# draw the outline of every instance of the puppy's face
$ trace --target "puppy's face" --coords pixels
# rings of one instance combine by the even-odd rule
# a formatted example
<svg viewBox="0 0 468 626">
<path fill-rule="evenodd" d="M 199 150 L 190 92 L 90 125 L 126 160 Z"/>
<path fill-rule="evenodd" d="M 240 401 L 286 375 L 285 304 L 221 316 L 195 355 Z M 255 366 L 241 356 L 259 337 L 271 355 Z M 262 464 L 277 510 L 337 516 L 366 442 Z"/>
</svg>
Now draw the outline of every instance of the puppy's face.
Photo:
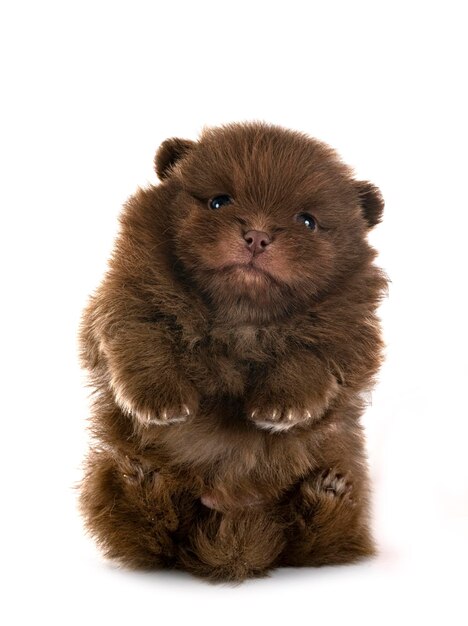
<svg viewBox="0 0 468 626">
<path fill-rule="evenodd" d="M 367 230 L 379 221 L 383 205 L 379 192 L 372 185 L 353 180 L 350 171 L 330 148 L 301 134 L 262 124 L 238 124 L 205 131 L 198 143 L 181 140 L 169 140 L 162 145 L 156 157 L 156 168 L 160 177 L 175 185 L 175 199 L 171 208 L 175 250 L 186 271 L 200 288 L 218 303 L 285 312 L 312 298 L 318 299 L 336 282 L 358 268 L 369 249 L 365 240 Z"/>
</svg>

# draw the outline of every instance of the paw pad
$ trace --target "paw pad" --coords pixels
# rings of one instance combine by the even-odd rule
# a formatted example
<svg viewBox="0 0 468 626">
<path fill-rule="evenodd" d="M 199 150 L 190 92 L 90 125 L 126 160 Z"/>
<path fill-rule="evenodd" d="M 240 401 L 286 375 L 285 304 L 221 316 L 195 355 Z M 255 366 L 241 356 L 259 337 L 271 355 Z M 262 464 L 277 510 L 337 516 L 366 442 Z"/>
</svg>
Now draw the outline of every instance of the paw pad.
<svg viewBox="0 0 468 626">
<path fill-rule="evenodd" d="M 318 478 L 316 482 L 316 488 L 320 491 L 325 493 L 333 497 L 339 497 L 348 494 L 352 489 L 352 485 L 346 476 L 333 469 L 329 469 L 322 473 Z"/>
</svg>

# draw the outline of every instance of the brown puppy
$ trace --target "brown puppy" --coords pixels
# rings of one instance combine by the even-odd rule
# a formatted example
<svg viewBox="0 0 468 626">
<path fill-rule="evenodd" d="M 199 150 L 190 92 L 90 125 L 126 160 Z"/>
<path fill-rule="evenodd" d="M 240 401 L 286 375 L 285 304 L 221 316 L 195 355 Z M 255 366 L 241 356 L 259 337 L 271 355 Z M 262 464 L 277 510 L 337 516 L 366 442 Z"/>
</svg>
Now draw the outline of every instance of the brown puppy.
<svg viewBox="0 0 468 626">
<path fill-rule="evenodd" d="M 139 191 L 123 208 L 120 231 L 107 275 L 85 311 L 81 331 L 82 363 L 89 370 L 95 391 L 92 425 L 97 442 L 90 454 L 80 499 L 87 526 L 108 555 L 131 567 L 177 567 L 214 580 L 238 580 L 266 574 L 272 567 L 347 563 L 374 553 L 368 522 L 368 480 L 359 416 L 363 409 L 362 393 L 370 387 L 380 364 L 382 344 L 375 312 L 387 280 L 373 264 L 375 253 L 366 240 L 367 231 L 380 221 L 384 204 L 379 192 L 371 183 L 357 181 L 331 148 L 302 134 L 259 122 L 205 130 L 198 142 L 171 138 L 161 145 L 154 161 L 161 184 Z"/>
</svg>

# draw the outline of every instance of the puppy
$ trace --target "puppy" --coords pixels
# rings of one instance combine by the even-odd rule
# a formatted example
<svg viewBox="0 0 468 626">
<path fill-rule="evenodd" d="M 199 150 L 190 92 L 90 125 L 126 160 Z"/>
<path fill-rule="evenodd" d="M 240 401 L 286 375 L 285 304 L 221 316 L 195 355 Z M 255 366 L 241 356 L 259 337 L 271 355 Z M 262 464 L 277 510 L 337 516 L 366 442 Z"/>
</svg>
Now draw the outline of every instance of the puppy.
<svg viewBox="0 0 468 626">
<path fill-rule="evenodd" d="M 331 148 L 305 135 L 259 122 L 206 129 L 199 140 L 167 139 L 156 153 L 155 168 L 161 184 L 137 192 L 123 208 L 120 230 L 106 276 L 84 312 L 80 333 L 82 365 L 88 370 L 94 390 L 92 429 L 96 442 L 88 457 L 81 492 L 81 508 L 88 528 L 107 556 L 133 568 L 179 568 L 214 581 L 236 581 L 262 576 L 278 566 L 314 566 L 352 562 L 375 553 L 368 517 L 369 490 L 363 436 L 359 420 L 363 407 L 363 393 L 371 387 L 381 361 L 382 346 L 376 309 L 386 287 L 385 275 L 373 265 L 375 253 L 366 240 L 367 232 L 382 219 L 383 201 L 378 189 L 368 182 L 357 181 Z"/>
</svg>

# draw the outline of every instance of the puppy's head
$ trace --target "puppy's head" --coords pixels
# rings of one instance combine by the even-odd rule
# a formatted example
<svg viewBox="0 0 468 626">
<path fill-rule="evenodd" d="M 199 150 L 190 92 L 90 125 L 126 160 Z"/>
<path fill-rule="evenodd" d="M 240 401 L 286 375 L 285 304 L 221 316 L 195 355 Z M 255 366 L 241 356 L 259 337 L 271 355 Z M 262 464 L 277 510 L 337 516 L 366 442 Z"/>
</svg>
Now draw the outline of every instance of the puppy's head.
<svg viewBox="0 0 468 626">
<path fill-rule="evenodd" d="M 205 130 L 198 142 L 171 138 L 162 144 L 155 158 L 156 171 L 163 182 L 173 187 L 173 202 L 169 209 L 176 255 L 195 284 L 217 304 L 281 313 L 298 307 L 307 301 L 320 299 L 335 285 L 367 264 L 372 255 L 366 240 L 366 232 L 381 220 L 383 201 L 378 189 L 369 183 L 354 180 L 351 171 L 329 147 L 303 134 L 261 123 L 229 125 Z"/>
</svg>

